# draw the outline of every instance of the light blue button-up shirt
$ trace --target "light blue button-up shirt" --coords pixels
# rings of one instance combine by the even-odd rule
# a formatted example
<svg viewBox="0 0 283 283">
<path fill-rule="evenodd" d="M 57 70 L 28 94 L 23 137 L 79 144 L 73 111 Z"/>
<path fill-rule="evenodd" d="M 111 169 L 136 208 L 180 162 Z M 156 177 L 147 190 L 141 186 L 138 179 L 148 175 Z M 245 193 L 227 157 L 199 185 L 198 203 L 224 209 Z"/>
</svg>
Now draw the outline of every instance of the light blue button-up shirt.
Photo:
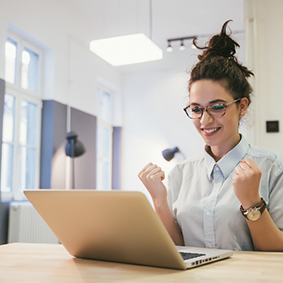
<svg viewBox="0 0 283 283">
<path fill-rule="evenodd" d="M 262 171 L 262 175 L 259 190 L 259 194 L 267 202 L 267 209 L 278 228 L 283 232 L 283 155 L 273 151 L 248 144 L 243 136 L 238 145 L 217 162 L 205 151 L 200 155 L 189 159 L 177 165 L 170 173 L 168 177 L 168 200 L 169 206 L 174 217 L 182 230 L 185 243 L 186 246 L 190 246 L 239 250 L 254 250 L 251 235 L 246 220 L 240 211 L 240 203 L 235 194 L 232 183 L 233 174 L 235 173 L 235 167 L 240 164 L 240 160 L 250 158 L 259 166 Z"/>
</svg>

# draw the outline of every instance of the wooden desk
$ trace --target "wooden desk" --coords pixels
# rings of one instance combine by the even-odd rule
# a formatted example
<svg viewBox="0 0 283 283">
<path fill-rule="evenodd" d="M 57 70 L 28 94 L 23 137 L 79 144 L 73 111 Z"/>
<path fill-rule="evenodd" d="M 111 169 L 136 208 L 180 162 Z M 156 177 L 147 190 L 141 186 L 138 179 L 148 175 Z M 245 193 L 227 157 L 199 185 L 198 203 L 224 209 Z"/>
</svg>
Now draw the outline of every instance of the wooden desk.
<svg viewBox="0 0 283 283">
<path fill-rule="evenodd" d="M 65 282 L 63 283 L 98 282 L 177 282 L 219 282 L 266 282 L 283 282 L 283 253 L 243 252 L 235 252 L 231 258 L 185 271 L 179 271 L 167 269 L 115 263 L 89 260 L 76 259 L 69 255 L 62 245 L 44 244 L 24 244 L 17 243 L 0 246 L 0 283 L 10 282 L 49 283 Z"/>
</svg>

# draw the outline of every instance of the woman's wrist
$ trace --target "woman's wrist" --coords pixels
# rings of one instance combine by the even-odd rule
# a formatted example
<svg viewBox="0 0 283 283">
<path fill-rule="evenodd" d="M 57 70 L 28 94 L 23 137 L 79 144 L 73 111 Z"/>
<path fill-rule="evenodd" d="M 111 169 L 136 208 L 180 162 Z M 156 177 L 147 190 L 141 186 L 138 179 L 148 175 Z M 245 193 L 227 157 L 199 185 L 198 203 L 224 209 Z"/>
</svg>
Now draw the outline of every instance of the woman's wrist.
<svg viewBox="0 0 283 283">
<path fill-rule="evenodd" d="M 241 202 L 241 204 L 244 210 L 247 210 L 256 205 L 261 201 L 261 197 L 259 195 L 257 196 L 252 198 L 246 199 Z"/>
<path fill-rule="evenodd" d="M 161 209 L 168 205 L 167 201 L 167 197 L 158 197 L 156 198 L 152 198 L 154 206 L 156 210 L 156 211 L 160 209 L 161 207 Z"/>
</svg>

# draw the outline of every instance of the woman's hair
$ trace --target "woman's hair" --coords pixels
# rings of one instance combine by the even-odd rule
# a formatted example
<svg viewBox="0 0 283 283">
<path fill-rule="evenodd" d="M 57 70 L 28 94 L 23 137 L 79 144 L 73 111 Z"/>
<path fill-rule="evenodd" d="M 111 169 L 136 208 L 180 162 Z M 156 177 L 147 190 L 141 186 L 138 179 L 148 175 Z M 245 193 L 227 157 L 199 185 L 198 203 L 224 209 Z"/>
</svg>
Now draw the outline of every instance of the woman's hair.
<svg viewBox="0 0 283 283">
<path fill-rule="evenodd" d="M 189 83 L 189 91 L 192 84 L 199 80 L 206 79 L 218 82 L 236 99 L 240 98 L 247 97 L 250 103 L 251 101 L 250 96 L 253 90 L 247 79 L 255 74 L 244 66 L 240 64 L 235 56 L 236 51 L 236 47 L 240 47 L 238 43 L 233 40 L 225 31 L 230 20 L 225 22 L 219 35 L 213 36 L 205 47 L 199 47 L 194 39 L 194 45 L 199 49 L 203 50 L 202 54 L 198 55 L 199 62 L 195 65 L 191 71 Z"/>
</svg>

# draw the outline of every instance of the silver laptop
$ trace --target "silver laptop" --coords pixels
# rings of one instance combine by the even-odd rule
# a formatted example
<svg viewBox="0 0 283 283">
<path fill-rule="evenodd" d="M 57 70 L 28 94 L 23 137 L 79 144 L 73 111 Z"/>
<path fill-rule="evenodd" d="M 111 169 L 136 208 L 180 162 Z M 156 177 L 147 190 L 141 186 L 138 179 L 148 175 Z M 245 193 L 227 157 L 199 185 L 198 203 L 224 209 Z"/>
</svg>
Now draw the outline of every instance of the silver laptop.
<svg viewBox="0 0 283 283">
<path fill-rule="evenodd" d="M 151 266 L 178 269 L 187 269 L 229 257 L 234 253 L 230 250 L 226 250 L 185 247 L 176 247 L 159 218 L 143 193 L 138 192 L 118 191 L 62 190 L 26 190 L 25 194 L 29 200 L 60 241 L 71 255 L 79 258 L 100 260 Z"/>
</svg>

